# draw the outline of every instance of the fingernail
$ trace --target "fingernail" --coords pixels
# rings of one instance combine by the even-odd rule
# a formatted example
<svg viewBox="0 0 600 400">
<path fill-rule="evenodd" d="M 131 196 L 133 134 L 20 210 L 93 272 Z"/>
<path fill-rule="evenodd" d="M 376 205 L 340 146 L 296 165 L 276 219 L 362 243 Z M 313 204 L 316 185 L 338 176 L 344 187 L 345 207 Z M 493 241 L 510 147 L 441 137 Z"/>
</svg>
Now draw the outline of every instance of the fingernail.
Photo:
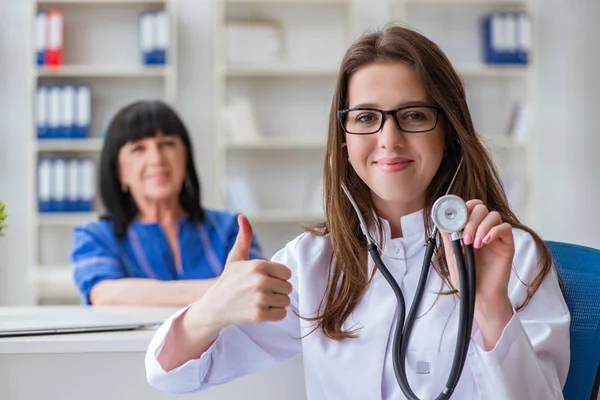
<svg viewBox="0 0 600 400">
<path fill-rule="evenodd" d="M 463 240 L 464 244 L 469 245 L 472 243 L 472 236 L 470 234 L 466 234 L 465 236 L 464 234 Z"/>
<path fill-rule="evenodd" d="M 476 237 L 474 243 L 474 247 L 477 249 L 481 247 L 482 243 L 481 239 L 478 237 Z"/>
<path fill-rule="evenodd" d="M 490 240 L 491 238 L 491 234 L 489 233 L 484 237 L 483 242 L 487 244 Z"/>
</svg>

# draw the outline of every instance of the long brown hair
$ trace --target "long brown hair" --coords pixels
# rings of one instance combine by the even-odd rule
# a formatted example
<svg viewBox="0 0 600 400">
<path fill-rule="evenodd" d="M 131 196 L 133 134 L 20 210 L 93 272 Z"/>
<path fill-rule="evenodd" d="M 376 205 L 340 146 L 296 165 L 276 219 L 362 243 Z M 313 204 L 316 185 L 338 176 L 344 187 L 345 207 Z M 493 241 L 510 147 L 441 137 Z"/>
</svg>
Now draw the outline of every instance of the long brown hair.
<svg viewBox="0 0 600 400">
<path fill-rule="evenodd" d="M 362 298 L 370 283 L 374 270 L 369 271 L 366 241 L 361 231 L 358 219 L 350 203 L 341 190 L 340 182 L 344 182 L 353 195 L 368 225 L 376 224 L 382 233 L 381 221 L 373 215 L 373 204 L 370 190 L 350 166 L 344 146 L 345 136 L 337 117 L 337 111 L 348 108 L 348 86 L 351 76 L 359 69 L 370 64 L 382 62 L 401 62 L 410 65 L 420 78 L 431 99 L 442 109 L 445 120 L 446 152 L 439 168 L 427 190 L 424 208 L 424 222 L 426 233 L 430 235 L 430 213 L 434 201 L 445 193 L 462 156 L 463 164 L 457 176 L 452 192 L 464 199 L 480 199 L 491 210 L 497 211 L 505 222 L 530 233 L 536 243 L 540 256 L 538 273 L 533 281 L 528 284 L 526 300 L 517 307 L 517 311 L 525 307 L 553 266 L 549 250 L 538 235 L 520 222 L 510 207 L 497 170 L 490 156 L 477 135 L 468 109 L 463 83 L 447 58 L 438 46 L 417 32 L 397 25 L 390 25 L 379 31 L 365 34 L 352 44 L 345 54 L 339 72 L 330 111 L 328 140 L 324 168 L 324 188 L 325 222 L 307 229 L 310 233 L 321 236 L 330 235 L 333 250 L 328 287 L 315 317 L 302 317 L 315 323 L 315 329 L 320 328 L 327 337 L 335 340 L 356 337 L 356 331 L 343 330 L 343 325 Z M 433 265 L 440 276 L 451 288 L 448 268 L 443 255 L 443 243 L 439 244 Z"/>
</svg>

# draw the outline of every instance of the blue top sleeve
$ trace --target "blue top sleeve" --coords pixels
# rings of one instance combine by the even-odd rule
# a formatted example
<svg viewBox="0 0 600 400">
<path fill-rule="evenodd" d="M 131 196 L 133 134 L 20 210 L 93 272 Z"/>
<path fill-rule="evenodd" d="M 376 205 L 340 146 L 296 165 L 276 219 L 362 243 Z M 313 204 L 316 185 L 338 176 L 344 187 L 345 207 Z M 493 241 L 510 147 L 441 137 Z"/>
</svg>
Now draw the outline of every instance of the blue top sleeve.
<svg viewBox="0 0 600 400">
<path fill-rule="evenodd" d="M 83 226 L 75 228 L 74 233 L 74 245 L 71 257 L 74 269 L 73 274 L 74 280 L 81 294 L 81 303 L 86 305 L 91 304 L 89 295 L 93 287 L 99 282 L 109 279 L 117 279 L 125 277 L 124 271 L 120 262 L 117 248 L 107 223 L 103 221 L 89 223 Z"/>
<path fill-rule="evenodd" d="M 255 235 L 253 234 L 251 245 L 249 251 L 249 259 L 266 259 L 262 252 L 262 250 Z M 234 220 L 233 218 L 234 223 L 230 232 L 230 235 L 227 247 L 227 253 L 228 255 L 235 243 L 237 236 L 239 232 L 239 226 L 237 222 L 237 216 L 236 214 Z"/>
<path fill-rule="evenodd" d="M 219 237 L 224 251 L 223 258 L 223 263 L 224 263 L 236 240 L 239 230 L 237 219 L 239 214 L 222 211 L 206 210 L 207 222 L 217 231 L 217 237 Z M 249 259 L 265 259 L 260 245 L 254 233 L 249 252 Z"/>
</svg>

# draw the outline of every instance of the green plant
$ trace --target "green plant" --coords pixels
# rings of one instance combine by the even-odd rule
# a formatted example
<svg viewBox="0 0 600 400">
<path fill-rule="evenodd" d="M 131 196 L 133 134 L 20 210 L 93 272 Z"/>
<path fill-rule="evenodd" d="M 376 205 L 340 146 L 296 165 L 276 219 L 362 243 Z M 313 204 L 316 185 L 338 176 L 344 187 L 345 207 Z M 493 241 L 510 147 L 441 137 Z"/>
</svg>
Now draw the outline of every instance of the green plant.
<svg viewBox="0 0 600 400">
<path fill-rule="evenodd" d="M 7 226 L 5 223 L 6 217 L 7 219 L 6 209 L 5 205 L 1 202 L 0 203 L 0 236 L 2 236 Z"/>
</svg>

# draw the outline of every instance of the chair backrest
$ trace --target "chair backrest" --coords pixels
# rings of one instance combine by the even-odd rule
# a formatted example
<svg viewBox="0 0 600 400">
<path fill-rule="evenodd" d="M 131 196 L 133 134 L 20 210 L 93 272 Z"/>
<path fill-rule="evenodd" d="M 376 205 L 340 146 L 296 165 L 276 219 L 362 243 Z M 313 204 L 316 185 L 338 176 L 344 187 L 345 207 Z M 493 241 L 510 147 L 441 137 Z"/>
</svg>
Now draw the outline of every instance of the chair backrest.
<svg viewBox="0 0 600 400">
<path fill-rule="evenodd" d="M 565 400 L 597 399 L 600 380 L 598 375 L 600 360 L 600 250 L 582 246 L 559 242 L 546 241 L 557 266 L 558 274 L 563 284 L 565 299 L 571 314 L 570 339 L 571 360 L 569 372 L 563 392 Z"/>
</svg>

